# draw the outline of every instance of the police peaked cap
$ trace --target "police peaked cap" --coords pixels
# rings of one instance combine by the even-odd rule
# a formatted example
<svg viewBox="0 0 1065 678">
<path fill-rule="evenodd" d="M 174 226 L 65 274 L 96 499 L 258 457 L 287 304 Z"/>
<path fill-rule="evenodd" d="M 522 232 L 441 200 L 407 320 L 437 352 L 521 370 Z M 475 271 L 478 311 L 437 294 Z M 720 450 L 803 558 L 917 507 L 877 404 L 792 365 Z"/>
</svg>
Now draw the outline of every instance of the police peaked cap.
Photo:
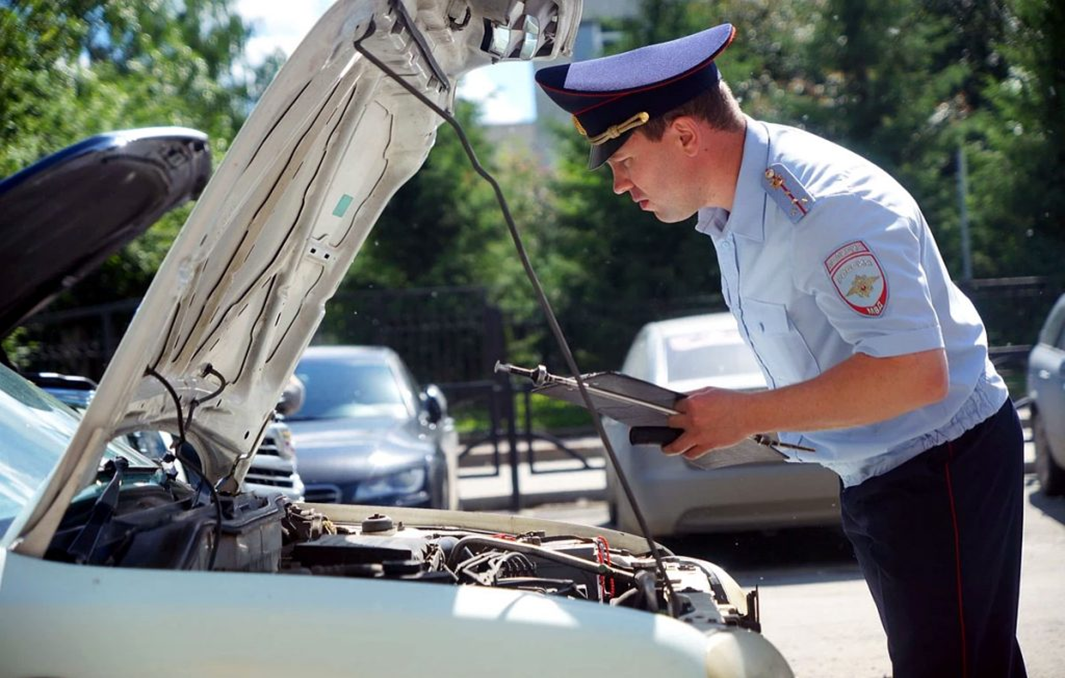
<svg viewBox="0 0 1065 678">
<path fill-rule="evenodd" d="M 730 24 L 723 24 L 689 36 L 611 56 L 541 69 L 536 74 L 537 83 L 554 102 L 572 115 L 575 127 L 592 145 L 589 161 L 589 169 L 599 168 L 625 142 L 636 128 L 718 85 L 720 74 L 713 60 L 732 42 L 736 29 Z"/>
</svg>

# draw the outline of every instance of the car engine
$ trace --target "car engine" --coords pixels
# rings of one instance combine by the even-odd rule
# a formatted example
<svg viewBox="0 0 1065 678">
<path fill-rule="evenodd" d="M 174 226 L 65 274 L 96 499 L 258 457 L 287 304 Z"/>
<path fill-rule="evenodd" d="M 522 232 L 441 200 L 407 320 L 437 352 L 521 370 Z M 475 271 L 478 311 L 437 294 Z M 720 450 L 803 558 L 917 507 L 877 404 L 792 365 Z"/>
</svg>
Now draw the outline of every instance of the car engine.
<svg viewBox="0 0 1065 678">
<path fill-rule="evenodd" d="M 669 610 L 664 586 L 652 555 L 610 545 L 605 535 L 591 537 L 534 530 L 518 534 L 436 524 L 405 524 L 371 507 L 342 507 L 362 510 L 363 520 L 332 520 L 316 507 L 292 503 L 280 496 L 268 499 L 245 494 L 215 497 L 191 495 L 184 483 L 146 484 L 125 488 L 107 516 L 105 491 L 96 501 L 72 504 L 49 550 L 48 559 L 104 566 L 273 573 L 295 575 L 388 579 L 452 585 L 514 589 L 547 596 L 557 596 L 655 613 Z M 733 625 L 759 631 L 757 590 L 746 594 L 721 570 L 706 561 L 676 556 L 663 550 L 664 565 L 678 598 L 675 610 L 678 618 L 697 625 Z M 427 516 L 455 514 L 426 511 Z"/>
</svg>

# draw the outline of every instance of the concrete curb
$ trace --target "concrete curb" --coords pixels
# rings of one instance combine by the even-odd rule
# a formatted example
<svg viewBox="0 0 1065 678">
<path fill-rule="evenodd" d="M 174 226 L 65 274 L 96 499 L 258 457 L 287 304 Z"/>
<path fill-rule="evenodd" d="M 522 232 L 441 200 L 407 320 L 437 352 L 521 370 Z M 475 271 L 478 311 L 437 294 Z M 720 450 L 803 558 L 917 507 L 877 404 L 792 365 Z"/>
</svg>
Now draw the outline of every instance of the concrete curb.
<svg viewBox="0 0 1065 678">
<path fill-rule="evenodd" d="M 537 462 L 535 472 L 524 462 L 518 465 L 517 481 L 520 492 L 520 503 L 523 508 L 552 503 L 566 503 L 581 500 L 601 500 L 605 498 L 606 482 L 605 466 L 603 458 L 588 458 L 592 468 L 584 469 L 573 459 Z M 513 499 L 512 470 L 510 464 L 502 464 L 497 473 L 490 475 L 492 467 L 462 468 L 459 472 L 459 496 L 462 508 L 469 510 L 511 510 Z"/>
<path fill-rule="evenodd" d="M 574 503 L 582 500 L 593 501 L 605 501 L 606 497 L 605 488 L 550 492 L 531 494 L 523 493 L 521 500 L 521 509 L 551 504 Z M 474 511 L 510 511 L 512 507 L 510 494 L 503 496 L 460 498 L 460 509 Z"/>
</svg>

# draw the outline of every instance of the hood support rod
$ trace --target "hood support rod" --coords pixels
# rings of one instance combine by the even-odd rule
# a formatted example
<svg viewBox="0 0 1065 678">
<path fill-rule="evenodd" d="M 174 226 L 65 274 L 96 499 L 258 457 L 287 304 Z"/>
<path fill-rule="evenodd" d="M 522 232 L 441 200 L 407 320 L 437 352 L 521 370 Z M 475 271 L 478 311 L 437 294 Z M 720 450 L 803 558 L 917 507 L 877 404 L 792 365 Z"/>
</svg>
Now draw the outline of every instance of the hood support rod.
<svg viewBox="0 0 1065 678">
<path fill-rule="evenodd" d="M 587 408 L 592 414 L 593 423 L 615 470 L 619 481 L 656 563 L 664 587 L 667 592 L 667 605 L 671 616 L 679 617 L 682 612 L 681 605 L 667 572 L 659 547 L 652 538 L 649 527 L 638 505 L 634 494 L 616 456 L 571 350 L 529 258 L 501 187 L 491 174 L 481 165 L 461 125 L 453 116 L 436 104 L 363 47 L 362 39 L 354 41 L 354 49 L 409 93 L 448 123 L 456 132 L 475 171 L 492 186 L 524 270 L 534 289 L 538 301 L 562 353 L 568 368 L 574 376 L 579 390 Z M 415 32 L 413 26 L 408 25 L 409 29 Z"/>
</svg>

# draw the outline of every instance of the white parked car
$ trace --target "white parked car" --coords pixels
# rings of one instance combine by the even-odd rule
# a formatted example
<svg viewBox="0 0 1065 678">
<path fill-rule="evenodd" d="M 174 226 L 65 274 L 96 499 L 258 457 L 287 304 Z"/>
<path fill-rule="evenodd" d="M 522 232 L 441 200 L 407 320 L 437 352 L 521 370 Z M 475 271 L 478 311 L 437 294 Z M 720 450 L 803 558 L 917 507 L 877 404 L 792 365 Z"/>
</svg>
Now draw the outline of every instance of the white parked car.
<svg viewBox="0 0 1065 678">
<path fill-rule="evenodd" d="M 840 517 L 838 505 L 839 480 L 832 472 L 813 464 L 761 463 L 706 469 L 678 457 L 664 456 L 657 445 L 631 445 L 628 426 L 606 419 L 607 434 L 653 534 L 662 535 L 839 524 Z M 682 393 L 709 386 L 745 391 L 766 388 L 766 380 L 753 351 L 742 341 L 735 318 L 727 311 L 648 323 L 637 333 L 626 358 L 621 372 Z M 624 530 L 637 530 L 637 522 L 619 486 L 614 468 L 607 468 L 607 498 L 615 525 Z"/>
<path fill-rule="evenodd" d="M 453 106 L 456 79 L 465 70 L 504 59 L 557 57 L 570 50 L 582 8 L 579 0 L 338 0 L 295 51 L 244 126 L 181 230 L 81 420 L 5 367 L 0 372 L 0 671 L 13 676 L 510 676 L 790 676 L 788 664 L 758 629 L 757 599 L 714 564 L 665 552 L 656 565 L 643 538 L 606 529 L 507 516 L 424 509 L 293 503 L 239 492 L 276 404 L 338 285 L 389 198 L 423 164 L 440 120 L 355 49 L 358 45 L 440 105 Z M 117 439 L 127 430 L 164 429 L 195 449 L 202 482 L 182 483 Z"/>
<path fill-rule="evenodd" d="M 1027 372 L 1027 392 L 1030 398 L 1031 425 L 1033 442 L 1035 449 L 1035 469 L 1042 491 L 1049 496 L 1065 495 L 1065 294 L 1058 299 L 1045 320 L 1037 341 L 1029 356 Z"/>
</svg>

